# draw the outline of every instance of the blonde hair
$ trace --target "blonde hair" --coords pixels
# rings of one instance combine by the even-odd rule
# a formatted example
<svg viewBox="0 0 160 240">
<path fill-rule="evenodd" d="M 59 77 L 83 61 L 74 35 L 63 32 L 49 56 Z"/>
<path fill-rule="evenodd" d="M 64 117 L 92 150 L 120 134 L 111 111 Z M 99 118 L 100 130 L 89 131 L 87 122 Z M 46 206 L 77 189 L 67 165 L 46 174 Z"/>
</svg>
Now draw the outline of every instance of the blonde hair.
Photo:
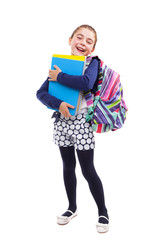
<svg viewBox="0 0 160 240">
<path fill-rule="evenodd" d="M 79 29 L 84 28 L 86 28 L 93 32 L 95 36 L 95 40 L 93 48 L 95 48 L 97 41 L 97 33 L 94 28 L 89 25 L 83 24 L 85 25 L 81 25 L 74 30 L 71 36 L 72 39 L 74 35 Z"/>
</svg>

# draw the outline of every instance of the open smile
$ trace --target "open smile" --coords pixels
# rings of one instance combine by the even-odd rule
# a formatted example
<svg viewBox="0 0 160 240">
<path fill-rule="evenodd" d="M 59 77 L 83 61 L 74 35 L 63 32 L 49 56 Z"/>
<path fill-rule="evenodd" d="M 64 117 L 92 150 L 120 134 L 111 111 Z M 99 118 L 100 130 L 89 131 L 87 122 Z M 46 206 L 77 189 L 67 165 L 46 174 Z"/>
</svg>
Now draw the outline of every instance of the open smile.
<svg viewBox="0 0 160 240">
<path fill-rule="evenodd" d="M 77 50 L 84 53 L 85 51 L 86 50 L 80 47 L 76 47 Z"/>
</svg>

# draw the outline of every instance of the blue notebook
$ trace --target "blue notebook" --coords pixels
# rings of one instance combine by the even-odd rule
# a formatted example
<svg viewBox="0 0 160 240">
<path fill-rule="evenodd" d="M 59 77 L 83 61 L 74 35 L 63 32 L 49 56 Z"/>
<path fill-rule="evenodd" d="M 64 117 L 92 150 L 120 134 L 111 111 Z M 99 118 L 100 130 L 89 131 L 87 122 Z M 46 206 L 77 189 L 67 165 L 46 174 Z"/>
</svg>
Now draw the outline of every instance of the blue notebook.
<svg viewBox="0 0 160 240">
<path fill-rule="evenodd" d="M 76 107 L 73 109 L 69 108 L 69 111 L 71 115 L 75 115 L 80 109 L 82 101 L 82 91 L 77 90 L 66 86 L 59 83 L 58 82 L 50 81 L 49 83 L 49 87 L 48 91 L 51 95 L 56 97 L 57 98 L 74 106 Z M 52 57 L 51 69 L 54 70 L 54 67 L 52 66 L 57 65 L 62 71 L 63 72 L 72 75 L 83 75 L 85 62 L 85 56 L 62 55 L 57 55 L 55 53 Z M 52 110 L 56 110 L 58 109 L 54 109 Z"/>
</svg>

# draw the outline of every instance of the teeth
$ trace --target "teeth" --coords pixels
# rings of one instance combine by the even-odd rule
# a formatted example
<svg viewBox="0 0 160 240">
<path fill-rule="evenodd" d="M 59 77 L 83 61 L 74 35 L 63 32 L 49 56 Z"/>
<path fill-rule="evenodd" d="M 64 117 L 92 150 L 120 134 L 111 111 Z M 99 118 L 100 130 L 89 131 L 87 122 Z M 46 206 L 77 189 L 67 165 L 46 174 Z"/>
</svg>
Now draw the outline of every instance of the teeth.
<svg viewBox="0 0 160 240">
<path fill-rule="evenodd" d="M 84 52 L 85 50 L 81 48 L 76 47 L 78 48 L 77 49 Z"/>
</svg>

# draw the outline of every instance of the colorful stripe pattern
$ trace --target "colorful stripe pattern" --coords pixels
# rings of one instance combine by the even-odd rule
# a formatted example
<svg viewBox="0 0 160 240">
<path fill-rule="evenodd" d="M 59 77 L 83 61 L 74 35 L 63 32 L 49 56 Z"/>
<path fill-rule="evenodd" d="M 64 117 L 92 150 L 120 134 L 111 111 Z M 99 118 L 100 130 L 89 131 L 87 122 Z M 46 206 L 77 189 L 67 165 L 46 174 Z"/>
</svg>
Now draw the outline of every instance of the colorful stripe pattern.
<svg viewBox="0 0 160 240">
<path fill-rule="evenodd" d="M 98 133 L 108 132 L 110 130 L 114 131 L 122 127 L 126 118 L 126 113 L 128 110 L 126 105 L 123 99 L 123 91 L 122 86 L 120 82 L 120 75 L 111 69 L 106 66 L 97 56 L 91 56 L 86 58 L 86 68 L 87 68 L 91 61 L 93 57 L 97 57 L 99 59 L 100 63 L 98 79 L 97 89 L 93 99 L 91 92 L 92 91 L 85 92 L 85 98 L 87 103 L 88 109 L 88 114 L 86 118 L 86 122 L 91 121 L 92 126 L 93 130 L 94 131 Z"/>
</svg>

